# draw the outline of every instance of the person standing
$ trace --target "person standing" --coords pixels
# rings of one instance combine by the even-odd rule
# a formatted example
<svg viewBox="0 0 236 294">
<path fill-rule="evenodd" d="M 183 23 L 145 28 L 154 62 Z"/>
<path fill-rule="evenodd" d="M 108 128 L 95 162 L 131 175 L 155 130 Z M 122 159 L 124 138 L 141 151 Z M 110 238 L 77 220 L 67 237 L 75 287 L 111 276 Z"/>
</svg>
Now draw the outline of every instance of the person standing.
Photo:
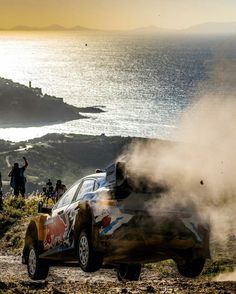
<svg viewBox="0 0 236 294">
<path fill-rule="evenodd" d="M 47 190 L 49 191 L 51 189 L 49 188 L 53 186 L 51 180 L 49 178 L 48 181 L 46 184 Z"/>
<path fill-rule="evenodd" d="M 56 201 L 58 201 L 65 192 L 67 189 L 65 185 L 63 184 L 61 180 L 57 180 L 55 190 L 56 197 Z"/>
<path fill-rule="evenodd" d="M 10 185 L 14 190 L 14 195 L 17 197 L 21 194 L 23 198 L 25 195 L 25 190 L 26 178 L 24 175 L 24 173 L 26 169 L 28 166 L 28 162 L 24 156 L 23 158 L 24 162 L 24 166 L 21 167 L 20 168 L 18 163 L 14 163 L 14 165 L 8 176 L 11 177 Z"/>
</svg>

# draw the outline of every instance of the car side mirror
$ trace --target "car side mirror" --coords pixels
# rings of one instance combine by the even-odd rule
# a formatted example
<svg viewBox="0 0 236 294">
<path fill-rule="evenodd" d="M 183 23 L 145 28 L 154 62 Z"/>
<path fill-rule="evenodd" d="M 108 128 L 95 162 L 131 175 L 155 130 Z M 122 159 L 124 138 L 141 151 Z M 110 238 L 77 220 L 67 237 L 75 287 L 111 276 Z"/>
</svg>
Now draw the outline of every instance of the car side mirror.
<svg viewBox="0 0 236 294">
<path fill-rule="evenodd" d="M 43 213 L 51 215 L 52 209 L 53 208 L 43 207 L 43 201 L 39 201 L 38 204 L 38 213 Z"/>
</svg>

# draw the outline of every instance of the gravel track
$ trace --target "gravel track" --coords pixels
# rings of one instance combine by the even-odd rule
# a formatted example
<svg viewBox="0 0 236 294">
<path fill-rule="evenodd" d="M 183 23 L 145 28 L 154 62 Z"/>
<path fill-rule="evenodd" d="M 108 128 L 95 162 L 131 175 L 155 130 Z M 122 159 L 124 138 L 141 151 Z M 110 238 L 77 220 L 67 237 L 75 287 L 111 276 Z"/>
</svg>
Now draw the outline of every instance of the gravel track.
<svg viewBox="0 0 236 294">
<path fill-rule="evenodd" d="M 91 274 L 84 273 L 78 268 L 51 268 L 49 276 L 46 281 L 34 282 L 29 279 L 26 270 L 26 266 L 22 265 L 21 262 L 20 257 L 16 257 L 7 255 L 2 255 L 0 258 L 0 267 L 1 271 L 0 280 L 0 293 L 16 293 L 20 294 L 27 293 L 45 293 L 56 294 L 71 293 L 82 294 L 97 293 L 101 294 L 106 293 L 126 293 L 130 294 L 141 293 L 208 293 L 236 294 L 236 282 L 216 282 L 200 278 L 198 279 L 185 279 L 173 274 L 173 277 L 165 278 L 158 276 L 158 273 L 153 270 L 143 269 L 141 280 L 137 282 L 119 282 L 116 278 L 116 271 L 103 269 L 95 273 Z"/>
</svg>

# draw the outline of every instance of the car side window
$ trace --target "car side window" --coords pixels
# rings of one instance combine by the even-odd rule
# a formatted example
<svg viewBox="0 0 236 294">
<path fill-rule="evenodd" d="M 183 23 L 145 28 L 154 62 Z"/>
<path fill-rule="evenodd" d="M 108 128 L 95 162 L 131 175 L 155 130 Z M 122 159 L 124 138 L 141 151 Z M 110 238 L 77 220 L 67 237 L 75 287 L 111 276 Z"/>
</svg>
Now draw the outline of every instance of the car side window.
<svg viewBox="0 0 236 294">
<path fill-rule="evenodd" d="M 59 201 L 56 207 L 57 209 L 61 207 L 63 207 L 70 204 L 71 203 L 76 192 L 78 188 L 79 184 L 79 183 L 73 186 L 67 191 L 66 192 Z"/>
<path fill-rule="evenodd" d="M 94 191 L 96 191 L 99 187 L 99 185 L 97 181 L 95 181 L 94 187 Z"/>
<path fill-rule="evenodd" d="M 76 197 L 75 201 L 77 201 L 82 198 L 84 194 L 94 191 L 95 180 L 91 179 L 87 179 L 89 180 L 84 180 L 81 186 L 80 187 L 80 188 Z"/>
</svg>

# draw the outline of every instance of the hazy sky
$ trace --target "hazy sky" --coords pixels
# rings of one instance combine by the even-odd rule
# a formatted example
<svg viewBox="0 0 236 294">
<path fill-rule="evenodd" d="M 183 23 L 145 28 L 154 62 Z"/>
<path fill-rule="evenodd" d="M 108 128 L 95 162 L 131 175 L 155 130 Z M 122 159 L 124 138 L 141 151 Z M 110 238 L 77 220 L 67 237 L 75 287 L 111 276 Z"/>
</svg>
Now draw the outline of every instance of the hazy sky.
<svg viewBox="0 0 236 294">
<path fill-rule="evenodd" d="M 36 26 L 42 26 L 56 23 L 67 26 L 79 25 L 96 28 L 105 29 L 125 29 L 153 25 L 161 27 L 181 29 L 196 24 L 215 21 L 220 22 L 236 21 L 236 0 L 0 0 L 0 27 L 11 27 L 20 24 Z"/>
</svg>

